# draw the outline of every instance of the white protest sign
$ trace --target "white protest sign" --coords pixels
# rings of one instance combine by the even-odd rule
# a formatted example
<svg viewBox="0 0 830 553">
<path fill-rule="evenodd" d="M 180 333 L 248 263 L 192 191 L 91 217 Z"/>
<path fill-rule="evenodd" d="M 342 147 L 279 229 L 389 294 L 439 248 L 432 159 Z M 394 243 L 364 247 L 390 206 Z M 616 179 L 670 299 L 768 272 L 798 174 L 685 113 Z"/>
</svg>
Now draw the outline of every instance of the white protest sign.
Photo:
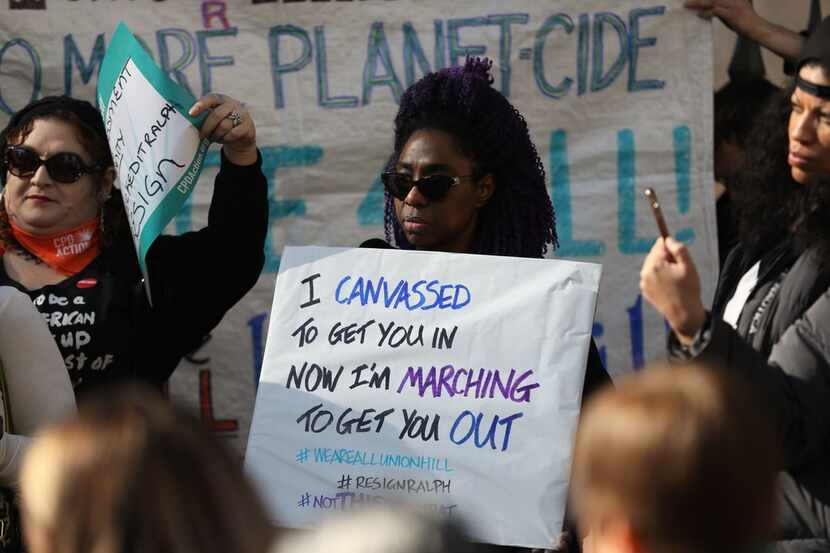
<svg viewBox="0 0 830 553">
<path fill-rule="evenodd" d="M 201 119 L 192 118 L 186 113 L 195 100 L 185 89 L 171 80 L 153 61 L 124 24 L 119 23 L 103 63 L 98 85 L 99 104 L 104 121 L 126 211 L 142 270 L 146 273 L 145 258 L 151 244 L 178 212 L 198 179 L 209 144 L 207 139 L 200 139 L 197 125 Z"/>
<path fill-rule="evenodd" d="M 547 548 L 561 530 L 571 456 L 571 440 L 577 420 L 601 270 L 599 265 L 563 261 L 384 250 L 286 247 L 278 277 L 264 361 L 245 462 L 281 526 L 308 527 L 327 512 L 390 498 L 410 500 L 467 522 L 475 539 L 498 544 Z"/>
</svg>

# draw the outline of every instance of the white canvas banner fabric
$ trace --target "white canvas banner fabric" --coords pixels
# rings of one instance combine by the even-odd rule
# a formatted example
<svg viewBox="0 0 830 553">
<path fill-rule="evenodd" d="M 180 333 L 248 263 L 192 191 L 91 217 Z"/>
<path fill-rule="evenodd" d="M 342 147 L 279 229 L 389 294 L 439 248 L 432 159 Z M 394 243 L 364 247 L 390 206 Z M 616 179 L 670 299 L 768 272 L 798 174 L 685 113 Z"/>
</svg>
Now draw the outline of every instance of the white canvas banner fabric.
<svg viewBox="0 0 830 553">
<path fill-rule="evenodd" d="M 665 322 L 640 298 L 638 286 L 640 264 L 658 231 L 640 192 L 647 185 L 658 191 L 671 231 L 689 244 L 702 276 L 706 301 L 712 294 L 716 275 L 716 235 L 711 164 L 712 72 L 710 26 L 683 9 L 681 0 L 567 0 L 553 3 L 534 0 L 425 0 L 301 1 L 1 0 L 0 5 L 0 125 L 33 98 L 65 93 L 93 101 L 102 58 L 118 22 L 124 20 L 167 74 L 198 96 L 213 91 L 227 93 L 247 103 L 255 120 L 269 186 L 270 230 L 266 247 L 266 265 L 258 285 L 226 317 L 202 348 L 181 364 L 171 382 L 171 393 L 196 407 L 207 425 L 244 452 L 265 339 L 275 279 L 284 245 L 352 246 L 383 233 L 383 191 L 378 176 L 391 151 L 394 117 L 402 91 L 427 71 L 463 63 L 466 55 L 486 56 L 494 60 L 494 84 L 525 116 L 545 169 L 557 217 L 559 258 L 602 263 L 604 270 L 593 334 L 610 373 L 618 375 L 664 354 Z M 208 151 L 199 185 L 167 231 L 184 232 L 204 225 L 219 158 L 217 149 Z"/>
</svg>

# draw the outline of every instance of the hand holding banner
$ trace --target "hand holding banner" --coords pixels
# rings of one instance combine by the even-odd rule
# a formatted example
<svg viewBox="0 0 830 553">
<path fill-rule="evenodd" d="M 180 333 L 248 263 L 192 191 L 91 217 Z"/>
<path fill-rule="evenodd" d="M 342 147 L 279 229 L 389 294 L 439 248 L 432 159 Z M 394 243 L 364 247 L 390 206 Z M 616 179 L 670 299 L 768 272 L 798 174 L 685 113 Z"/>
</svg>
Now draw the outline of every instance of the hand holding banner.
<svg viewBox="0 0 830 553">
<path fill-rule="evenodd" d="M 600 274 L 599 265 L 564 261 L 385 250 L 287 247 L 278 277 L 266 350 L 246 460 L 280 526 L 308 527 L 326 512 L 391 498 L 405 498 L 450 516 L 462 516 L 477 540 L 505 545 L 547 548 L 562 527 L 571 453 L 571 440 L 578 416 Z"/>
</svg>

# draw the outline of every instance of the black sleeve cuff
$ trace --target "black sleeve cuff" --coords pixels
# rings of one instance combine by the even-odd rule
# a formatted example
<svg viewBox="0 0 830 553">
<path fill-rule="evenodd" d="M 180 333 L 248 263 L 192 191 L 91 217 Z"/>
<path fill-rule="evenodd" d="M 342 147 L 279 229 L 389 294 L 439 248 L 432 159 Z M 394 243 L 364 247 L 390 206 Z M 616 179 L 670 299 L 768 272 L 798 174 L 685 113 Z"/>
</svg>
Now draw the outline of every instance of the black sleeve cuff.
<svg viewBox="0 0 830 553">
<path fill-rule="evenodd" d="M 670 359 L 680 361 L 687 361 L 697 358 L 711 341 L 712 331 L 712 318 L 711 314 L 708 310 L 703 324 L 695 336 L 693 343 L 688 346 L 681 344 L 673 330 L 670 332 L 667 339 L 667 348 Z"/>
<path fill-rule="evenodd" d="M 257 161 L 249 165 L 237 165 L 228 160 L 222 149 L 220 170 L 214 181 L 213 195 L 208 214 L 208 224 L 222 226 L 228 224 L 246 226 L 252 224 L 259 226 L 267 226 L 268 209 L 267 198 L 267 181 L 261 170 L 263 160 L 261 152 L 257 149 Z"/>
<path fill-rule="evenodd" d="M 262 162 L 263 160 L 261 152 L 257 147 L 257 160 L 253 163 L 249 165 L 237 165 L 230 161 L 226 156 L 223 147 L 220 151 L 221 161 L 220 168 L 220 172 L 230 172 L 244 178 L 244 175 L 249 174 L 255 174 L 256 171 L 261 171 Z"/>
</svg>

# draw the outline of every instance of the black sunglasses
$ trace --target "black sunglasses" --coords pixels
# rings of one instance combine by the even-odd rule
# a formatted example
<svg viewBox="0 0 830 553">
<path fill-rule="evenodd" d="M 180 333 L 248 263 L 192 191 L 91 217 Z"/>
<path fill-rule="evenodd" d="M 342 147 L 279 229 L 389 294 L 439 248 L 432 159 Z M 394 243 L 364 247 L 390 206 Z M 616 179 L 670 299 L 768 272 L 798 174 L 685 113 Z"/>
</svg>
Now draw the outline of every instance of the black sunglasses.
<svg viewBox="0 0 830 553">
<path fill-rule="evenodd" d="M 5 156 L 5 164 L 8 170 L 12 175 L 22 178 L 32 177 L 41 165 L 45 165 L 50 176 L 54 181 L 67 184 L 76 182 L 84 174 L 93 174 L 101 171 L 100 165 L 88 166 L 84 163 L 80 156 L 74 153 L 64 152 L 55 154 L 43 161 L 36 152 L 26 147 L 18 145 L 6 147 Z"/>
<path fill-rule="evenodd" d="M 419 192 L 426 198 L 431 201 L 439 201 L 444 198 L 449 191 L 451 187 L 460 183 L 461 179 L 468 178 L 474 178 L 475 175 L 452 176 L 439 174 L 427 176 L 417 180 L 413 180 L 411 175 L 395 172 L 386 172 L 380 175 L 386 189 L 392 197 L 402 201 L 406 198 L 412 188 L 417 186 Z"/>
</svg>

